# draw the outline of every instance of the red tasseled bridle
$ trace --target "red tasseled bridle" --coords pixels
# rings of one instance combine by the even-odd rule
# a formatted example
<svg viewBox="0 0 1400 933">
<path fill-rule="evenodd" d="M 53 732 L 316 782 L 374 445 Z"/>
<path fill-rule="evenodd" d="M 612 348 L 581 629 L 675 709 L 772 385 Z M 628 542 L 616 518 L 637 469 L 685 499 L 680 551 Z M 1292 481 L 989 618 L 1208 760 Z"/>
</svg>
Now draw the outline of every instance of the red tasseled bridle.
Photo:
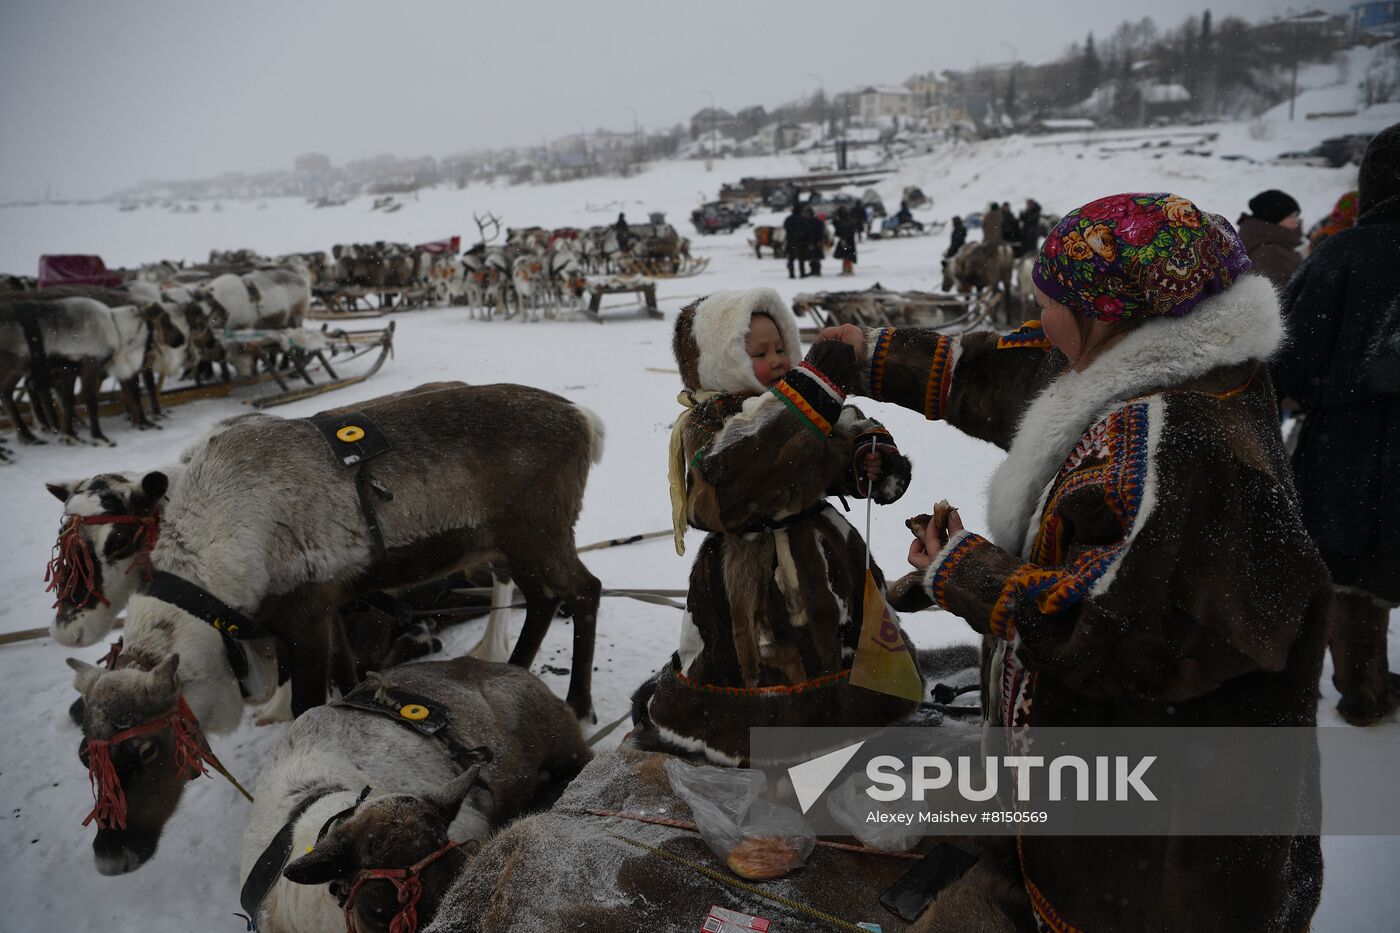
<svg viewBox="0 0 1400 933">
<path fill-rule="evenodd" d="M 100 829 L 126 828 L 126 797 L 111 757 L 111 748 L 129 739 L 168 728 L 174 732 L 176 768 L 197 770 L 198 775 L 207 775 L 206 759 L 222 770 L 214 755 L 203 743 L 198 721 L 181 695 L 172 714 L 120 731 L 107 739 L 85 739 L 90 781 L 95 803 L 93 808 L 83 821 L 84 827 L 95 820 Z"/>
<path fill-rule="evenodd" d="M 92 551 L 81 536 L 80 529 L 83 525 L 106 524 L 138 524 L 133 541 L 139 548 L 126 569 L 127 574 L 140 564 L 148 581 L 151 574 L 150 551 L 154 548 L 159 534 L 160 514 L 158 510 L 149 515 L 74 515 L 69 517 L 61 531 L 46 570 L 46 592 L 56 592 L 55 608 L 65 603 L 74 603 L 79 610 L 98 600 L 105 606 L 111 605 L 96 584 L 95 566 Z M 82 600 L 75 603 L 73 596 L 80 582 L 86 587 L 86 593 Z"/>
<path fill-rule="evenodd" d="M 346 921 L 346 933 L 356 933 L 353 921 L 353 906 L 358 891 L 365 882 L 374 879 L 387 880 L 395 886 L 400 908 L 391 921 L 389 929 L 390 933 L 417 933 L 417 905 L 422 895 L 422 885 L 419 875 L 429 865 L 463 843 L 450 841 L 442 847 L 408 868 L 384 869 L 362 869 L 354 876 L 349 893 L 343 905 Z"/>
</svg>

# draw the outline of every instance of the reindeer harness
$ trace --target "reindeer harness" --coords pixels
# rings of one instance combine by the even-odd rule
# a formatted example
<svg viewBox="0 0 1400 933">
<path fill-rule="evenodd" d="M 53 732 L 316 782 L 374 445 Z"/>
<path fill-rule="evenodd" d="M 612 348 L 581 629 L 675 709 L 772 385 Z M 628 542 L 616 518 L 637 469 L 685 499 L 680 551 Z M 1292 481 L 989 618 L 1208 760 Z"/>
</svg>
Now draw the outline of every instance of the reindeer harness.
<svg viewBox="0 0 1400 933">
<path fill-rule="evenodd" d="M 206 762 L 227 773 L 202 738 L 198 721 L 180 694 L 174 712 L 121 731 L 106 739 L 85 738 L 83 746 L 95 805 L 82 822 L 84 826 L 94 821 L 103 829 L 119 828 L 125 830 L 127 809 L 125 793 L 111 758 L 111 750 L 126 740 L 170 728 L 174 736 L 176 767 L 181 770 L 194 770 L 200 777 L 208 774 Z"/>
<path fill-rule="evenodd" d="M 195 777 L 209 774 L 206 765 L 211 765 L 251 802 L 253 798 L 218 759 L 204 739 L 197 719 L 181 693 L 177 698 L 176 707 L 171 713 L 125 729 L 105 739 L 84 738 L 81 753 L 88 770 L 95 805 L 83 821 L 84 826 L 95 820 L 101 829 L 126 828 L 126 795 L 111 759 L 111 750 L 128 739 L 170 728 L 174 736 L 176 765 L 179 770 L 195 770 Z M 101 661 L 108 670 L 113 670 L 122 651 L 123 639 L 117 638 Z"/>
<path fill-rule="evenodd" d="M 362 711 L 383 716 L 420 734 L 441 742 L 451 758 L 464 772 L 475 765 L 491 761 L 494 755 L 486 745 L 468 749 L 456 736 L 446 715 L 433 700 L 385 683 L 381 677 L 373 676 L 329 706 Z M 291 809 L 288 819 L 257 859 L 241 890 L 240 903 L 247 913 L 249 930 L 255 930 L 258 912 L 269 891 L 278 879 L 290 856 L 296 823 L 317 800 L 346 788 L 329 787 L 310 794 Z M 396 887 L 401 908 L 390 924 L 391 933 L 414 933 L 417 928 L 416 906 L 423 892 L 417 875 L 431 863 L 463 843 L 451 842 L 409 868 L 363 869 L 355 875 L 348 895 L 342 903 L 349 933 L 353 933 L 352 914 L 355 896 L 364 882 L 377 878 L 390 881 Z M 368 795 L 370 788 L 366 786 L 354 805 L 331 816 L 323 825 L 317 837 L 318 843 L 334 822 L 351 814 Z"/>
<path fill-rule="evenodd" d="M 148 583 L 154 574 L 149 555 L 158 538 L 161 517 L 158 509 L 149 515 L 102 514 L 98 515 L 70 515 L 66 519 L 46 569 L 46 592 L 56 592 L 55 608 L 64 603 L 72 603 L 76 609 L 84 609 L 91 603 L 99 601 L 105 606 L 111 605 L 96 584 L 95 560 L 80 533 L 82 525 L 119 524 L 134 524 L 138 526 L 132 542 L 137 548 L 126 571 L 127 575 L 140 565 Z M 74 600 L 73 595 L 81 582 L 86 592 L 82 600 Z"/>
<path fill-rule="evenodd" d="M 416 933 L 418 921 L 417 916 L 417 905 L 422 895 L 421 872 L 434 862 L 464 844 L 456 841 L 449 841 L 444 845 L 408 868 L 388 868 L 360 869 L 353 878 L 349 892 L 342 906 L 345 913 L 347 933 L 355 933 L 353 921 L 353 909 L 356 896 L 365 882 L 375 879 L 387 880 L 396 887 L 399 910 L 392 918 L 389 928 L 390 933 Z"/>
<path fill-rule="evenodd" d="M 376 559 L 383 560 L 387 552 L 381 526 L 377 518 L 371 492 L 381 501 L 391 501 L 394 495 L 383 482 L 372 477 L 368 471 L 368 461 L 392 449 L 392 443 L 367 415 L 357 411 L 341 414 L 319 413 L 307 419 L 322 434 L 338 464 L 346 468 L 357 467 L 355 483 L 361 513 L 368 528 Z"/>
</svg>

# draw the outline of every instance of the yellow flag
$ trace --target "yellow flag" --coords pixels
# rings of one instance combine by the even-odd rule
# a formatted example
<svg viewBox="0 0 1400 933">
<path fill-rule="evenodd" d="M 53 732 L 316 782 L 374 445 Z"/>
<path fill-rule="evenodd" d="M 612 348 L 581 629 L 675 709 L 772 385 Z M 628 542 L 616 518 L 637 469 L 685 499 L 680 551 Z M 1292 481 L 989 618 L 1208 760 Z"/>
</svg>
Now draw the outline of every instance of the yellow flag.
<svg viewBox="0 0 1400 933">
<path fill-rule="evenodd" d="M 888 606 L 871 572 L 866 570 L 862 627 L 852 668 L 850 683 L 864 688 L 915 701 L 923 700 L 923 685 L 912 656 L 900 631 L 895 614 Z"/>
</svg>

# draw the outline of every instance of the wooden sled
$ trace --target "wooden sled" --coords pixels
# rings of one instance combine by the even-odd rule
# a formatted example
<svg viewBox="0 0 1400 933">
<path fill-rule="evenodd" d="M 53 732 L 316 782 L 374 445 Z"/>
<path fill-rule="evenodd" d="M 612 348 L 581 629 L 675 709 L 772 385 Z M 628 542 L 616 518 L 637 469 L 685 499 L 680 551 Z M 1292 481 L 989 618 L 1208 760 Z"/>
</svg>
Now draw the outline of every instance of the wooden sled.
<svg viewBox="0 0 1400 933">
<path fill-rule="evenodd" d="M 678 260 L 664 259 L 648 259 L 632 258 L 619 261 L 625 275 L 642 275 L 654 278 L 677 278 L 698 275 L 708 267 L 710 261 L 709 257 L 692 257 Z"/>
<path fill-rule="evenodd" d="M 959 333 L 971 330 L 988 321 L 1000 300 L 1000 294 L 972 295 L 910 291 L 902 292 L 888 291 L 877 286 L 869 290 L 810 293 L 800 294 L 793 299 L 792 306 L 796 314 L 811 313 L 819 327 L 805 329 L 813 337 L 819 328 L 850 323 L 863 327 L 910 326 L 935 329 L 947 333 Z"/>
<path fill-rule="evenodd" d="M 636 279 L 613 279 L 608 281 L 589 284 L 586 289 L 590 294 L 589 306 L 580 312 L 590 319 L 603 324 L 602 309 L 603 298 L 608 295 L 636 293 L 641 297 L 640 307 L 634 316 L 659 319 L 663 317 L 658 308 L 655 290 L 655 282 Z"/>
</svg>

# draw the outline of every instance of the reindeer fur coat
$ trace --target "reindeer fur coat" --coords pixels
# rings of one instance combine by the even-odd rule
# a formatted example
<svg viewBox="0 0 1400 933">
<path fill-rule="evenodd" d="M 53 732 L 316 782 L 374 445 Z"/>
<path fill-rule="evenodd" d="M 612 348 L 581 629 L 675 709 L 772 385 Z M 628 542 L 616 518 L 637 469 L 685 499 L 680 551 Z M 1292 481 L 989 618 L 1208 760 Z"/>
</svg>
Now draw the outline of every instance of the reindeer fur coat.
<svg viewBox="0 0 1400 933">
<path fill-rule="evenodd" d="M 1314 726 L 1331 590 L 1326 570 L 1301 521 L 1266 365 L 1283 336 L 1276 298 L 1268 280 L 1250 275 L 1181 318 L 1146 321 L 1076 374 L 1033 322 L 1013 334 L 948 336 L 904 327 L 869 332 L 868 395 L 913 409 L 1009 450 L 988 486 L 990 539 L 967 530 L 953 535 L 923 578 L 927 596 L 983 634 L 983 701 L 991 726 Z M 1086 929 L 1306 929 L 1321 890 L 1321 857 L 1317 836 L 1262 837 L 1022 838 L 1021 865 L 1028 893 L 1049 929 Z M 1315 758 L 1278 779 L 1297 783 L 1299 801 L 1318 800 Z M 1232 783 L 1227 763 L 1220 772 L 1222 788 Z"/>
<path fill-rule="evenodd" d="M 756 290 L 715 294 L 684 309 L 677 321 L 674 348 L 689 398 L 699 398 L 683 426 L 687 521 L 709 532 L 693 564 L 679 650 L 658 677 L 638 693 L 634 715 L 659 746 L 703 754 L 716 763 L 733 765 L 748 759 L 748 729 L 755 726 L 818 724 L 882 725 L 909 713 L 911 703 L 847 684 L 859 632 L 867 553 L 860 535 L 826 499 L 831 495 L 860 496 L 852 466 L 873 439 L 882 443 L 882 474 L 868 494 L 881 505 L 898 500 L 909 483 L 910 467 L 881 425 L 841 401 L 857 380 L 854 354 L 846 347 L 822 344 L 769 391 L 759 383 L 744 345 L 753 314 L 769 315 L 791 355 L 800 345 L 795 319 L 774 291 Z"/>
</svg>

